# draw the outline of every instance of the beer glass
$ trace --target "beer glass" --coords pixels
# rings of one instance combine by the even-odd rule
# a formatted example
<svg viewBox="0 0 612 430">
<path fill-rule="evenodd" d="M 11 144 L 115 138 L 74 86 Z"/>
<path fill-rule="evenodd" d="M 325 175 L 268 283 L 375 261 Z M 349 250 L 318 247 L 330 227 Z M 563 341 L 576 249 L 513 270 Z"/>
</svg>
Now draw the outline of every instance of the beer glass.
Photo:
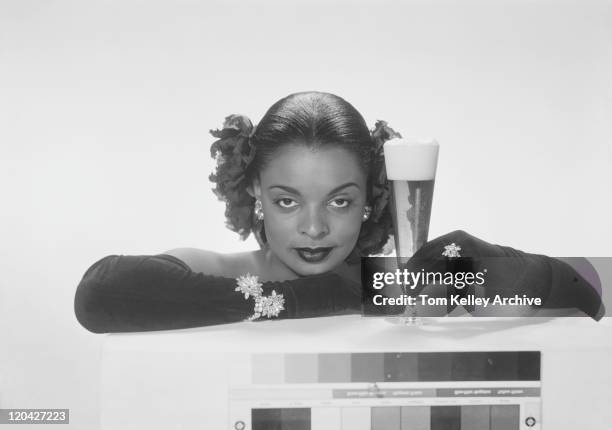
<svg viewBox="0 0 612 430">
<path fill-rule="evenodd" d="M 392 210 L 394 230 L 394 236 L 398 268 L 403 269 L 408 261 L 421 246 L 427 242 L 439 148 L 438 143 L 433 139 L 397 139 L 390 140 L 384 144 L 384 153 L 387 178 L 391 183 L 392 191 Z M 409 325 L 416 325 L 423 322 L 416 314 L 416 307 L 408 305 L 401 317 L 395 318 L 394 322 Z M 404 294 L 408 293 L 405 283 L 401 288 Z"/>
</svg>

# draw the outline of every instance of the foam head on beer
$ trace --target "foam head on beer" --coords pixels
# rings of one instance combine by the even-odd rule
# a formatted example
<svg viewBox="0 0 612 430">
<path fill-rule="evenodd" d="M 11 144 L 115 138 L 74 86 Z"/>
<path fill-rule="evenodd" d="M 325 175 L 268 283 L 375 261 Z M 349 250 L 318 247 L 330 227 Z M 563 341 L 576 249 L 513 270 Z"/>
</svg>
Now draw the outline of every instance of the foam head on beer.
<svg viewBox="0 0 612 430">
<path fill-rule="evenodd" d="M 413 181 L 426 181 L 435 179 L 439 147 L 438 143 L 433 139 L 398 139 L 387 141 L 384 145 L 384 154 L 387 177 L 390 180 Z"/>
<path fill-rule="evenodd" d="M 439 147 L 438 143 L 433 139 L 392 139 L 384 144 L 384 154 L 387 176 L 392 185 L 392 198 L 394 234 L 398 264 L 402 265 L 427 241 L 432 203 Z"/>
</svg>

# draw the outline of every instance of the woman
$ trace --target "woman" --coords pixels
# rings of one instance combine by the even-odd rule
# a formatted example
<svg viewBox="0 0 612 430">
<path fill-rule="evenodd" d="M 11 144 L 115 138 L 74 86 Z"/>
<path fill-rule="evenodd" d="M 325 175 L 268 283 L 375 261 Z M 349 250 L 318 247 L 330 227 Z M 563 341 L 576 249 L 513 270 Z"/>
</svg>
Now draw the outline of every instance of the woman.
<svg viewBox="0 0 612 430">
<path fill-rule="evenodd" d="M 256 127 L 243 115 L 228 116 L 222 129 L 210 132 L 219 139 L 212 144 L 211 155 L 217 159 L 217 170 L 211 176 L 217 196 L 225 202 L 228 227 L 244 238 L 253 232 L 260 246 L 257 251 L 228 255 L 194 249 L 176 249 L 154 256 L 107 256 L 90 267 L 77 288 L 75 303 L 76 317 L 84 327 L 93 332 L 140 331 L 183 328 L 265 318 L 298 318 L 361 312 L 360 257 L 380 253 L 388 241 L 392 227 L 382 149 L 384 141 L 400 135 L 380 120 L 371 133 L 360 113 L 344 99 L 328 93 L 309 92 L 288 95 L 270 108 Z M 539 261 L 531 276 L 549 276 L 551 271 L 562 272 L 563 284 L 568 276 L 578 279 L 573 270 L 559 261 L 488 244 L 459 231 L 426 244 L 417 255 L 421 257 L 438 256 L 440 244 L 461 243 L 473 255 L 520 253 L 526 262 Z M 588 298 L 582 309 L 593 316 L 598 312 L 599 295 L 580 277 L 580 295 Z M 574 292 L 579 290 L 575 285 L 568 287 Z"/>
</svg>

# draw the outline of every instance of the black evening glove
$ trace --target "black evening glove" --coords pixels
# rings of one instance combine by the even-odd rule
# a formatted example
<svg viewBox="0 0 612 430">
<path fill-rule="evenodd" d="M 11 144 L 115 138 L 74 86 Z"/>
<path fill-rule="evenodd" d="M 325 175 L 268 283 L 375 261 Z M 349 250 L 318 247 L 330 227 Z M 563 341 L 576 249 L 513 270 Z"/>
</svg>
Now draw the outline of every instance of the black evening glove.
<svg viewBox="0 0 612 430">
<path fill-rule="evenodd" d="M 477 287 L 472 286 L 459 289 L 451 287 L 447 292 L 465 296 L 469 294 L 481 294 L 492 299 L 496 296 L 507 298 L 518 296 L 539 297 L 542 301 L 540 308 L 556 309 L 563 308 L 576 308 L 598 321 L 606 312 L 597 288 L 588 282 L 574 269 L 568 264 L 560 260 L 543 255 L 531 254 L 505 246 L 491 244 L 462 231 L 454 231 L 430 241 L 417 251 L 407 264 L 410 271 L 447 272 L 485 272 L 483 285 L 480 292 Z M 531 315 L 536 308 L 531 308 L 531 312 L 522 313 L 516 306 L 506 308 L 509 313 L 497 310 L 490 316 L 501 315 Z M 446 246 L 452 244 L 460 247 L 459 257 L 448 257 L 443 255 Z M 466 307 L 467 311 L 472 311 L 471 307 Z"/>
<path fill-rule="evenodd" d="M 179 329 L 243 321 L 254 314 L 255 301 L 251 296 L 247 299 L 238 291 L 236 279 L 206 275 L 191 271 L 180 259 L 162 254 L 150 256 L 133 256 L 111 255 L 96 262 L 87 270 L 77 288 L 74 305 L 77 319 L 88 330 L 97 333 L 145 331 Z M 275 318 L 302 318 L 353 313 L 359 313 L 361 306 L 361 286 L 331 273 L 282 282 L 267 282 L 262 285 L 263 295 L 268 296 L 274 291 L 284 297 L 284 308 Z"/>
</svg>

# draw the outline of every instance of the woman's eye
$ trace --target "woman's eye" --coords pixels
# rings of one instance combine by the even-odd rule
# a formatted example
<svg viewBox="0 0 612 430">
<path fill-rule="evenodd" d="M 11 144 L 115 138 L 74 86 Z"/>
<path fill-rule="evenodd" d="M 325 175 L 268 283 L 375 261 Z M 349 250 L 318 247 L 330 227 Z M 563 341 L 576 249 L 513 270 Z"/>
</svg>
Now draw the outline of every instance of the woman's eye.
<svg viewBox="0 0 612 430">
<path fill-rule="evenodd" d="M 281 198 L 283 199 L 278 199 L 276 202 L 279 207 L 287 209 L 297 206 L 297 202 L 295 200 L 288 198 Z"/>
<path fill-rule="evenodd" d="M 330 204 L 332 207 L 339 208 L 344 208 L 348 207 L 349 203 L 350 202 L 346 199 L 340 199 L 335 199 L 330 202 Z"/>
</svg>

